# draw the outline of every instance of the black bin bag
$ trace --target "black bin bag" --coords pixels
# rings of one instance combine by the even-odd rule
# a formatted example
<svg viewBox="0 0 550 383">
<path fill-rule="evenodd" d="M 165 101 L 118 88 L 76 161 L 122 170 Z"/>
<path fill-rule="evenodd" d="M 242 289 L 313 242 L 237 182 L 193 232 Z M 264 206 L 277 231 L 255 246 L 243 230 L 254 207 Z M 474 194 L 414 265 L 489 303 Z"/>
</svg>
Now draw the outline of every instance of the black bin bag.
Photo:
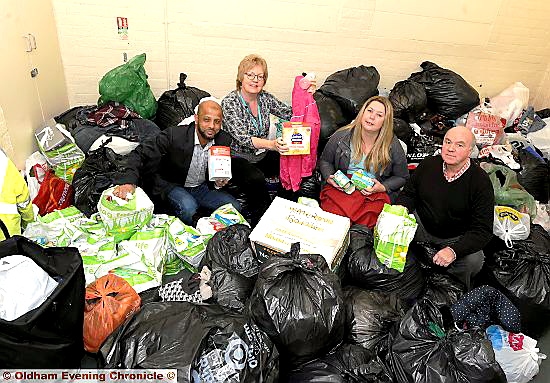
<svg viewBox="0 0 550 383">
<path fill-rule="evenodd" d="M 425 281 L 423 271 L 414 257 L 410 252 L 407 255 L 405 267 L 403 272 L 387 267 L 378 260 L 373 247 L 374 240 L 372 232 L 369 228 L 363 225 L 355 224 L 350 229 L 350 244 L 347 251 L 348 261 L 349 284 L 365 289 L 397 294 L 401 299 L 414 299 L 418 297 L 424 289 Z"/>
<path fill-rule="evenodd" d="M 465 294 L 466 288 L 463 283 L 455 279 L 451 275 L 435 272 L 430 272 L 427 279 L 426 289 L 422 296 L 428 299 L 438 306 L 449 306 L 458 302 L 461 297 Z"/>
<path fill-rule="evenodd" d="M 222 306 L 240 311 L 244 309 L 245 305 L 253 290 L 260 267 L 260 263 L 252 249 L 248 238 L 251 231 L 249 226 L 242 224 L 237 224 L 218 231 L 210 240 L 207 246 L 206 253 L 200 265 L 207 266 L 212 272 L 210 282 L 215 300 Z"/>
<path fill-rule="evenodd" d="M 186 73 L 180 73 L 180 80 L 177 89 L 165 91 L 160 97 L 158 101 L 158 107 L 155 118 L 155 123 L 163 130 L 172 126 L 176 126 L 185 118 L 194 115 L 194 109 L 202 98 L 210 96 L 209 92 L 184 84 L 187 77 Z"/>
<path fill-rule="evenodd" d="M 297 193 L 298 197 L 305 197 L 313 199 L 319 201 L 321 189 L 322 179 L 320 171 L 315 170 L 311 176 L 303 178 L 301 183 L 300 188 Z"/>
<path fill-rule="evenodd" d="M 414 73 L 410 75 L 409 80 L 419 83 L 424 86 L 427 97 L 427 104 L 429 109 L 450 119 L 456 119 L 469 111 L 479 104 L 479 93 L 459 75 L 451 70 L 439 67 L 437 64 L 427 61 L 420 65 L 423 71 Z"/>
<path fill-rule="evenodd" d="M 550 236 L 541 225 L 532 224 L 528 239 L 520 241 L 514 241 L 512 248 L 506 248 L 496 251 L 493 255 L 493 261 L 489 266 L 497 280 L 507 291 L 512 303 L 521 311 L 522 332 L 534 338 L 538 338 L 545 332 L 549 325 L 549 321 L 540 318 L 550 318 Z"/>
<path fill-rule="evenodd" d="M 427 98 L 424 86 L 414 81 L 408 80 L 396 82 L 388 97 L 392 104 L 394 111 L 394 117 L 403 119 L 408 122 L 415 122 L 421 120 L 427 109 Z"/>
<path fill-rule="evenodd" d="M 82 261 L 78 249 L 70 247 L 58 247 L 44 248 L 24 237 L 16 235 L 10 238 L 8 232 L 4 229 L 4 235 L 8 238 L 0 243 L 0 259 L 7 256 L 18 254 L 28 257 L 57 281 L 58 285 L 42 305 L 12 321 L 0 320 L 0 367 L 5 368 L 78 368 L 84 353 L 83 331 L 85 289 L 85 281 Z M 1 220 L 0 226 L 4 226 Z"/>
<path fill-rule="evenodd" d="M 411 140 L 415 134 L 413 128 L 406 121 L 399 118 L 393 118 L 393 125 L 394 133 L 399 139 L 405 143 L 408 149 L 411 144 Z"/>
<path fill-rule="evenodd" d="M 319 89 L 319 92 L 336 100 L 343 110 L 345 117 L 351 120 L 355 118 L 360 109 L 367 99 L 378 94 L 378 87 L 380 79 L 380 75 L 375 67 L 361 65 L 357 67 L 353 67 L 338 71 L 328 76 L 323 84 Z"/>
<path fill-rule="evenodd" d="M 260 382 L 278 382 L 278 352 L 266 335 L 243 314 L 227 310 L 218 305 L 196 305 L 186 302 L 155 302 L 147 304 L 106 340 L 100 351 L 106 362 L 105 368 L 174 368 L 178 370 L 178 383 L 209 382 L 251 383 Z"/>
<path fill-rule="evenodd" d="M 385 344 L 390 330 L 396 322 L 399 322 L 404 313 L 401 302 L 395 294 L 386 294 L 382 292 L 368 291 L 349 286 L 344 288 L 344 293 L 346 305 L 346 341 L 362 346 L 363 348 L 374 352 Z"/>
<path fill-rule="evenodd" d="M 337 101 L 330 97 L 325 95 L 320 92 L 315 92 L 314 97 L 319 113 L 321 124 L 318 148 L 318 153 L 322 153 L 323 149 L 329 138 L 338 128 L 342 127 L 351 122 L 352 118 L 345 117 L 341 108 Z"/>
<path fill-rule="evenodd" d="M 103 145 L 88 155 L 80 167 L 75 173 L 72 184 L 75 190 L 74 205 L 88 217 L 97 211 L 97 205 L 103 191 L 115 184 L 116 178 L 119 170 L 123 168 L 125 157 L 114 152 L 112 149 Z"/>
<path fill-rule="evenodd" d="M 371 359 L 371 353 L 367 350 L 359 346 L 351 344 L 342 344 L 330 353 L 314 361 L 310 362 L 291 372 L 286 382 L 291 383 L 335 383 L 364 382 L 367 380 L 357 380 L 349 377 L 355 375 L 355 370 L 370 363 Z"/>
<path fill-rule="evenodd" d="M 397 371 L 402 371 L 407 378 L 403 381 L 403 376 L 398 377 L 398 382 L 433 383 L 443 382 L 468 383 L 506 382 L 506 378 L 495 357 L 491 342 L 486 338 L 483 330 L 475 329 L 460 331 L 452 326 L 445 328 L 443 317 L 437 306 L 427 299 L 422 299 L 415 304 L 402 320 L 392 345 L 391 350 L 392 357 L 398 366 Z"/>
<path fill-rule="evenodd" d="M 534 199 L 544 204 L 548 203 L 550 195 L 550 164 L 545 161 L 542 156 L 528 148 L 529 149 L 522 149 L 518 151 L 521 168 L 517 175 L 517 180 Z"/>
<path fill-rule="evenodd" d="M 338 277 L 332 273 L 323 257 L 315 254 L 299 254 L 299 243 L 292 244 L 291 252 L 281 257 L 275 256 L 269 257 L 263 264 L 250 300 L 250 313 L 257 326 L 269 335 L 281 353 L 282 368 L 295 367 L 324 355 L 343 341 L 344 334 L 345 310 L 341 287 Z"/>
<path fill-rule="evenodd" d="M 422 268 L 426 270 L 427 277 L 425 289 L 421 296 L 427 298 L 432 302 L 438 306 L 449 306 L 455 304 L 466 292 L 466 287 L 463 283 L 447 272 L 447 268 L 433 264 L 433 258 L 437 252 L 441 249 L 441 246 L 436 246 L 427 242 L 423 242 L 413 241 L 409 248 L 409 253 L 412 253 L 419 262 Z"/>
</svg>

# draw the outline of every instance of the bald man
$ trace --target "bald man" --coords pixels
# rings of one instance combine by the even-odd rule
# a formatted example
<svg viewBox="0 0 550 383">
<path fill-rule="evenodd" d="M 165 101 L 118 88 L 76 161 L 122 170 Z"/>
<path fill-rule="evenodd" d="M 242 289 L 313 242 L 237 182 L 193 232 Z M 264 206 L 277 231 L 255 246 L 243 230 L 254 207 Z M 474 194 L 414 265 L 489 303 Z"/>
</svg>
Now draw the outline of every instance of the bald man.
<svg viewBox="0 0 550 383">
<path fill-rule="evenodd" d="M 226 192 L 217 189 L 222 188 L 228 181 L 219 179 L 213 183 L 207 182 L 208 149 L 213 145 L 230 146 L 231 138 L 229 134 L 221 130 L 222 118 L 222 110 L 220 104 L 214 100 L 209 98 L 200 102 L 192 123 L 187 126 L 177 126 L 168 128 L 152 139 L 140 144 L 136 149 L 129 154 L 125 162 L 129 164 L 117 178 L 120 185 L 115 188 L 114 194 L 122 198 L 126 198 L 128 192 L 133 192 L 141 177 L 141 183 L 146 191 L 152 195 L 153 200 L 162 201 L 172 209 L 171 213 L 179 218 L 187 225 L 191 225 L 193 216 L 200 205 L 212 211 L 225 204 L 230 203 L 238 210 L 242 209 L 237 200 Z"/>
<path fill-rule="evenodd" d="M 446 268 L 448 272 L 464 283 L 469 291 L 472 287 L 472 279 L 481 269 L 484 259 L 482 249 L 492 237 L 493 212 L 495 199 L 492 185 L 486 172 L 470 160 L 470 155 L 475 145 L 475 137 L 469 129 L 463 126 L 458 126 L 449 130 L 444 138 L 441 155 L 427 158 L 422 161 L 404 187 L 394 204 L 406 206 L 410 212 L 414 212 L 419 224 L 414 241 L 429 242 L 441 249 L 435 255 L 432 260 L 434 264 Z"/>
</svg>

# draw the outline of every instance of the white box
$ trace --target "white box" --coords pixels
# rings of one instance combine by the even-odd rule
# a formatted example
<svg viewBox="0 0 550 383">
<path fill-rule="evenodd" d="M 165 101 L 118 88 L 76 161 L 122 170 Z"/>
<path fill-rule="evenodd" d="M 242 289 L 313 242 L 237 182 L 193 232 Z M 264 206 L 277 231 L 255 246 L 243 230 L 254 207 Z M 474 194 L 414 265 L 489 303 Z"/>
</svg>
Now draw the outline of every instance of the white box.
<svg viewBox="0 0 550 383">
<path fill-rule="evenodd" d="M 349 218 L 326 212 L 321 209 L 300 204 L 278 197 L 276 197 L 257 225 L 249 236 L 252 246 L 261 262 L 271 255 L 282 254 L 290 251 L 291 243 L 300 242 L 300 253 L 307 254 L 319 254 L 324 257 L 331 270 L 335 270 L 339 264 L 349 244 L 349 234 L 350 222 Z"/>
<path fill-rule="evenodd" d="M 213 146 L 209 148 L 208 155 L 208 165 L 209 181 L 213 181 L 221 179 L 225 179 L 228 180 L 232 178 L 230 148 L 226 146 Z"/>
</svg>

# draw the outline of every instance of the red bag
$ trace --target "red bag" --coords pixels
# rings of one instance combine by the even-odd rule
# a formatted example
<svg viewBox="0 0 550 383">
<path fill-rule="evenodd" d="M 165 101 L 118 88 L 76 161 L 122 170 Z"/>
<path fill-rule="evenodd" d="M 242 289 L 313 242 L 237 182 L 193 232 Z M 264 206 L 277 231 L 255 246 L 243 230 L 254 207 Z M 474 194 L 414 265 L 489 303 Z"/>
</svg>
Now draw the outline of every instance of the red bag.
<svg viewBox="0 0 550 383">
<path fill-rule="evenodd" d="M 85 351 L 96 353 L 109 335 L 130 316 L 139 309 L 141 302 L 141 298 L 132 287 L 122 278 L 114 274 L 107 274 L 89 285 L 86 289 L 85 301 L 84 324 L 83 334 Z"/>
<path fill-rule="evenodd" d="M 56 176 L 53 171 L 47 171 L 41 184 L 37 195 L 33 200 L 32 203 L 38 206 L 40 216 L 44 215 L 53 211 L 63 209 L 73 204 L 74 191 L 73 187 L 62 179 Z"/>
<path fill-rule="evenodd" d="M 476 138 L 477 145 L 482 146 L 494 145 L 500 143 L 504 135 L 504 130 L 506 123 L 506 119 L 501 118 L 498 116 L 492 115 L 488 113 L 477 111 L 473 112 L 469 112 L 466 123 L 466 127 L 472 131 Z"/>
</svg>

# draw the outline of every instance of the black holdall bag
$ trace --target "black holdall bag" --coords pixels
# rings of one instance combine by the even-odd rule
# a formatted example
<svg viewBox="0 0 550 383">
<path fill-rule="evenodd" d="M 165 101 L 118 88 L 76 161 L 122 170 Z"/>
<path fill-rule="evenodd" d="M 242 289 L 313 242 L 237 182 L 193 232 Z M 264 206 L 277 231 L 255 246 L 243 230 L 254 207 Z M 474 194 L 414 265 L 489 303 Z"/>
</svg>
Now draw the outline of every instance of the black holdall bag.
<svg viewBox="0 0 550 383">
<path fill-rule="evenodd" d="M 10 238 L 4 223 L 0 219 L 0 227 L 7 239 L 0 242 L 0 260 L 7 256 L 18 254 L 23 255 L 31 259 L 59 284 L 43 304 L 12 321 L 0 320 L 0 368 L 78 368 L 84 353 L 83 340 L 83 322 L 84 316 L 85 282 L 82 260 L 77 249 L 70 247 L 60 247 L 44 248 L 24 237 L 17 235 Z"/>
</svg>

